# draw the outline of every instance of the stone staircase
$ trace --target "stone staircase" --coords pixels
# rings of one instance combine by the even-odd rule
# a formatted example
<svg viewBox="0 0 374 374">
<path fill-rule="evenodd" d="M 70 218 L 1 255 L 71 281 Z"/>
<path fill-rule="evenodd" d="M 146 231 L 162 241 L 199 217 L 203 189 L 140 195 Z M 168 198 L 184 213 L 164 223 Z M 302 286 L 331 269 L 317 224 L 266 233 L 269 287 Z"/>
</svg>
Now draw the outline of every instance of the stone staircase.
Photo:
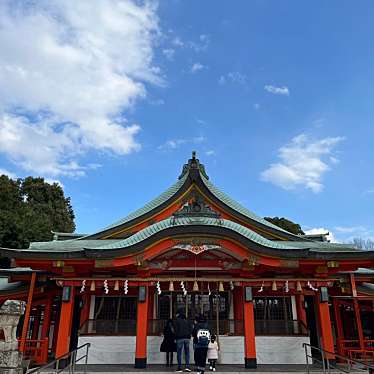
<svg viewBox="0 0 374 374">
<path fill-rule="evenodd" d="M 307 374 L 306 365 L 259 365 L 257 369 L 246 369 L 241 365 L 220 365 L 215 373 L 220 374 L 240 374 L 249 373 L 272 374 L 288 374 L 292 373 Z M 130 373 L 143 374 L 169 374 L 176 373 L 174 368 L 166 368 L 160 365 L 150 365 L 145 369 L 136 369 L 129 365 L 88 365 L 86 374 L 126 374 Z M 77 365 L 75 372 L 75 374 L 84 374 L 83 366 Z M 310 369 L 310 373 L 315 374 L 323 374 L 323 371 L 319 368 Z M 358 370 L 356 371 L 351 371 L 352 374 L 364 373 L 367 371 Z M 331 369 L 329 373 L 341 373 L 343 372 Z M 49 374 L 55 374 L 53 371 L 49 370 L 42 373 Z M 208 369 L 205 373 L 209 374 L 211 373 Z M 191 374 L 195 374 L 197 372 L 192 371 Z"/>
</svg>

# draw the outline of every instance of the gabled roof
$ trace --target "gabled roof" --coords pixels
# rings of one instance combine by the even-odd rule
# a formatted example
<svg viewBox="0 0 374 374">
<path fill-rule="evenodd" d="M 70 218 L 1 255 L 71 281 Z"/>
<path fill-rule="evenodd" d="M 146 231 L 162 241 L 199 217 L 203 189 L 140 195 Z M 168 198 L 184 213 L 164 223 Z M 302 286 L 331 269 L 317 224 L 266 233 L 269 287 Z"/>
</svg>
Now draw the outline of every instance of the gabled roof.
<svg viewBox="0 0 374 374">
<path fill-rule="evenodd" d="M 357 258 L 374 259 L 374 251 L 363 251 L 347 246 L 336 244 L 312 242 L 273 241 L 267 239 L 250 229 L 235 222 L 228 220 L 206 215 L 193 215 L 177 215 L 155 223 L 124 239 L 98 240 L 83 240 L 77 239 L 62 241 L 56 241 L 33 243 L 30 249 L 24 250 L 6 250 L 6 254 L 20 258 L 29 258 L 33 257 L 44 258 L 70 258 L 101 257 L 108 258 L 141 252 L 151 244 L 170 237 L 181 238 L 186 235 L 190 237 L 204 235 L 215 238 L 231 238 L 235 241 L 242 243 L 244 247 L 266 255 L 279 257 L 300 259 L 305 258 L 335 259 L 340 258 Z"/>
<path fill-rule="evenodd" d="M 0 254 L 10 257 L 21 258 L 49 258 L 53 259 L 62 258 L 107 258 L 126 255 L 143 251 L 150 246 L 167 238 L 196 237 L 228 238 L 242 244 L 244 248 L 275 257 L 331 259 L 374 259 L 374 251 L 360 251 L 349 245 L 315 241 L 285 231 L 253 213 L 232 199 L 212 184 L 207 175 L 204 167 L 193 152 L 192 158 L 183 166 L 183 170 L 177 182 L 162 194 L 141 208 L 120 220 L 93 234 L 86 236 L 58 233 L 64 240 L 31 243 L 29 248 L 25 250 L 0 249 Z M 125 230 L 127 234 L 120 237 L 108 239 L 114 233 Z M 136 231 L 129 230 L 138 224 Z M 190 190 L 194 197 L 190 199 Z M 165 212 L 161 218 L 160 212 Z"/>
<path fill-rule="evenodd" d="M 193 151 L 192 157 L 183 167 L 182 173 L 179 177 L 178 181 L 164 192 L 141 208 L 95 233 L 81 238 L 82 240 L 91 239 L 107 238 L 118 230 L 122 230 L 127 227 L 130 227 L 146 218 L 150 218 L 170 205 L 181 196 L 193 185 L 200 189 L 204 193 L 216 204 L 222 207 L 238 219 L 262 230 L 266 230 L 282 240 L 299 241 L 306 240 L 289 232 L 271 223 L 247 209 L 224 193 L 213 184 L 206 173 L 204 165 L 200 163 Z"/>
</svg>

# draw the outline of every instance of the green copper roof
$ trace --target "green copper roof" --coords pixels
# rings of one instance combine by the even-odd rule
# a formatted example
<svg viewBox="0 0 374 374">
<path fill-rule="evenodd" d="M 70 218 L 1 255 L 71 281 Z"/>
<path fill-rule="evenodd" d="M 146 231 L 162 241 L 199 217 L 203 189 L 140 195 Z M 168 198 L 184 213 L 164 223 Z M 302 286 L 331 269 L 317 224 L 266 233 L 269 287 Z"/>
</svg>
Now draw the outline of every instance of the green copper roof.
<svg viewBox="0 0 374 374">
<path fill-rule="evenodd" d="M 310 241 L 300 241 L 296 242 L 292 241 L 280 241 L 285 245 L 296 248 L 309 248 L 314 251 L 323 252 L 327 251 L 328 252 L 361 252 L 350 244 L 332 243 L 328 242 Z"/>
<path fill-rule="evenodd" d="M 62 252 L 79 251 L 85 249 L 83 248 L 88 248 L 95 247 L 121 241 L 120 239 L 91 240 L 70 239 L 72 240 L 55 241 L 43 242 L 35 242 L 31 243 L 29 249 L 26 251 L 35 251 L 39 252 L 43 251 L 48 252 Z"/>
<path fill-rule="evenodd" d="M 125 239 L 108 244 L 96 247 L 95 249 L 113 249 L 129 247 L 134 245 L 144 240 L 161 231 L 172 227 L 197 225 L 202 226 L 216 226 L 225 228 L 236 232 L 250 240 L 258 244 L 269 248 L 278 249 L 294 249 L 298 247 L 294 246 L 283 245 L 282 242 L 271 241 L 263 237 L 246 227 L 229 220 L 204 217 L 196 217 L 192 218 L 188 217 L 184 217 L 176 218 L 172 217 L 156 223 L 148 227 Z"/>
<path fill-rule="evenodd" d="M 219 189 L 214 185 L 207 179 L 202 175 L 201 176 L 202 180 L 211 193 L 228 206 L 234 210 L 245 216 L 266 226 L 270 227 L 279 231 L 282 231 L 292 235 L 292 234 L 285 230 L 269 222 L 263 218 L 255 214 L 231 198 Z"/>
<path fill-rule="evenodd" d="M 193 157 L 188 163 L 184 165 L 182 173 L 178 181 L 163 193 L 139 209 L 99 231 L 96 234 L 125 224 L 151 211 L 164 203 L 174 196 L 182 186 L 183 186 L 192 170 L 198 171 L 200 178 L 209 191 L 218 199 L 230 208 L 238 212 L 242 215 L 250 219 L 268 227 L 295 237 L 299 238 L 299 236 L 293 234 L 267 221 L 263 218 L 255 214 L 231 198 L 211 183 L 205 171 L 204 165 L 200 163 L 198 159 L 196 159 L 193 153 Z M 87 235 L 89 238 L 91 235 Z"/>
</svg>

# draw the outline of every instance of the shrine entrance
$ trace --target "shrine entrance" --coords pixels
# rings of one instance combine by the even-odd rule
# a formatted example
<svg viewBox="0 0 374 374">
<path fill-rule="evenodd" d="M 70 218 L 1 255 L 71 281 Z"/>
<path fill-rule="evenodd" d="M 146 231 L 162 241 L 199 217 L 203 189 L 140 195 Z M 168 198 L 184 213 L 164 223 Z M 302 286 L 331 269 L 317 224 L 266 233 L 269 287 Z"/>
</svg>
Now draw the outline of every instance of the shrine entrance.
<svg viewBox="0 0 374 374">
<path fill-rule="evenodd" d="M 214 334 L 229 334 L 230 330 L 234 330 L 234 320 L 229 316 L 233 316 L 232 303 L 230 292 L 211 293 L 205 292 L 197 292 L 185 295 L 181 292 L 169 292 L 158 296 L 157 301 L 157 320 L 164 321 L 170 318 L 174 319 L 176 317 L 177 313 L 183 311 L 187 319 L 193 322 L 195 318 L 202 314 L 207 319 L 209 327 Z"/>
<path fill-rule="evenodd" d="M 175 318 L 177 312 L 183 311 L 186 317 L 187 318 L 192 320 L 202 313 L 207 319 L 212 319 L 217 317 L 217 312 L 220 319 L 225 319 L 229 318 L 230 307 L 229 294 L 228 292 L 221 292 L 219 295 L 207 292 L 187 294 L 186 296 L 181 292 L 174 292 L 172 293 L 160 295 L 158 299 L 158 318 L 161 319 Z"/>
</svg>

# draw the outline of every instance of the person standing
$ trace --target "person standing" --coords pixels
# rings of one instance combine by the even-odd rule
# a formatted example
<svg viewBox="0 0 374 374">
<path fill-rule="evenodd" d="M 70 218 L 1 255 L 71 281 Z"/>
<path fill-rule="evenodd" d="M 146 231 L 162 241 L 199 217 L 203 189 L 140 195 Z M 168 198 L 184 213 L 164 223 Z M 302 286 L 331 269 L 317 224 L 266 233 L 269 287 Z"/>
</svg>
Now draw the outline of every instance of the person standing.
<svg viewBox="0 0 374 374">
<path fill-rule="evenodd" d="M 173 366 L 173 352 L 177 352 L 176 346 L 176 342 L 175 329 L 173 325 L 172 319 L 168 319 L 165 325 L 163 333 L 164 334 L 164 338 L 162 342 L 160 347 L 160 351 L 166 353 L 166 366 L 171 367 Z"/>
<path fill-rule="evenodd" d="M 184 350 L 185 360 L 185 371 L 189 372 L 191 371 L 190 367 L 190 350 L 189 352 L 192 328 L 189 322 L 186 318 L 183 310 L 178 310 L 177 317 L 174 323 L 177 349 L 177 357 L 178 365 L 177 372 L 182 372 L 182 353 Z"/>
<path fill-rule="evenodd" d="M 208 345 L 207 357 L 210 365 L 210 370 L 212 371 L 216 371 L 216 363 L 218 359 L 218 355 L 219 349 L 218 344 L 216 340 L 216 336 L 212 334 L 211 339 L 211 340 Z"/>
<path fill-rule="evenodd" d="M 192 334 L 194 341 L 194 354 L 195 364 L 197 368 L 199 374 L 204 374 L 205 370 L 205 366 L 207 357 L 208 346 L 210 341 L 210 337 L 211 335 L 209 330 L 207 321 L 203 315 L 200 315 L 197 320 L 197 324 L 195 324 Z"/>
</svg>

